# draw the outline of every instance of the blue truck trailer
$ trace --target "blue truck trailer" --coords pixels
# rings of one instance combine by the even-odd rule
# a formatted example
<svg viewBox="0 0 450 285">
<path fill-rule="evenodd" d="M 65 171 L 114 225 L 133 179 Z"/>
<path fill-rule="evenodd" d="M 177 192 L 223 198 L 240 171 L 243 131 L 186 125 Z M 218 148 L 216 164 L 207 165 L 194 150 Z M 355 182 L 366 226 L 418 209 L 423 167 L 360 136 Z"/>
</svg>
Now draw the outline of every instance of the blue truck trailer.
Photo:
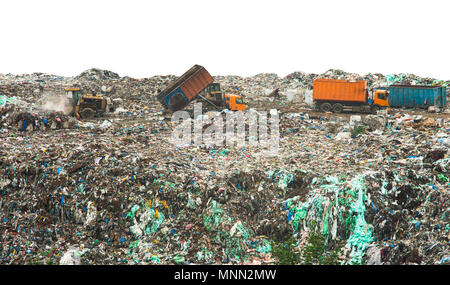
<svg viewBox="0 0 450 285">
<path fill-rule="evenodd" d="M 398 108 L 423 108 L 425 109 L 431 106 L 434 106 L 440 108 L 444 108 L 447 103 L 447 92 L 446 87 L 436 86 L 403 85 L 391 85 L 391 86 L 383 88 L 386 92 L 389 107 Z"/>
</svg>

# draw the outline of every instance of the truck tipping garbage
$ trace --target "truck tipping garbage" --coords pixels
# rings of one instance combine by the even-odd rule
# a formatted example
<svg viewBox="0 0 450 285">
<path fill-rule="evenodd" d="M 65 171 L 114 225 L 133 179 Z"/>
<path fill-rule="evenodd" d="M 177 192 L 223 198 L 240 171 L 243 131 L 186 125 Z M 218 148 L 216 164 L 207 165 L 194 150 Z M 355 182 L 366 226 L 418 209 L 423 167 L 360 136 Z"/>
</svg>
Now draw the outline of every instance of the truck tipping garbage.
<svg viewBox="0 0 450 285">
<path fill-rule="evenodd" d="M 213 78 L 205 68 L 199 65 L 195 65 L 187 71 L 181 76 L 174 81 L 166 88 L 160 92 L 157 96 L 158 101 L 167 109 L 173 112 L 180 110 L 187 106 L 190 102 L 194 100 L 201 91 L 206 88 L 209 84 L 213 82 Z"/>
<path fill-rule="evenodd" d="M 232 94 L 228 94 L 222 95 L 222 92 L 218 83 L 213 83 L 213 78 L 203 66 L 195 65 L 174 81 L 166 88 L 160 92 L 157 96 L 158 101 L 162 104 L 164 108 L 173 112 L 184 109 L 192 100 L 201 99 L 217 108 L 223 106 L 224 106 L 231 110 L 245 110 L 245 105 L 240 95 Z"/>
</svg>

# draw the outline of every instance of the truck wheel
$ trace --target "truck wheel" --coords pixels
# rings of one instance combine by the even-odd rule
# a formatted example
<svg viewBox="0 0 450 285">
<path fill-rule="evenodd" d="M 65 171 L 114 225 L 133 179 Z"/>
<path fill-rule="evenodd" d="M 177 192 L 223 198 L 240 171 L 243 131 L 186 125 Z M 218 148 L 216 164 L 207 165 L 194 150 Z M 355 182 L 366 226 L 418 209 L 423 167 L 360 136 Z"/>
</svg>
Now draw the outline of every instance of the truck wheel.
<svg viewBox="0 0 450 285">
<path fill-rule="evenodd" d="M 320 110 L 323 112 L 330 112 L 332 109 L 332 107 L 330 103 L 324 103 L 320 105 Z"/>
<path fill-rule="evenodd" d="M 343 105 L 338 103 L 333 105 L 333 109 L 332 109 L 334 113 L 341 113 L 343 110 Z"/>
<path fill-rule="evenodd" d="M 81 117 L 81 118 L 88 119 L 93 118 L 95 115 L 95 111 L 93 109 L 89 108 L 86 108 L 84 109 L 80 112 L 79 113 Z"/>
<path fill-rule="evenodd" d="M 183 109 L 187 104 L 188 103 L 184 97 L 182 93 L 178 92 L 170 98 L 169 103 L 170 108 L 174 111 L 177 111 Z"/>
<path fill-rule="evenodd" d="M 371 108 L 371 110 L 373 114 L 377 114 L 377 111 L 380 109 L 379 106 L 375 105 L 374 104 Z"/>
</svg>

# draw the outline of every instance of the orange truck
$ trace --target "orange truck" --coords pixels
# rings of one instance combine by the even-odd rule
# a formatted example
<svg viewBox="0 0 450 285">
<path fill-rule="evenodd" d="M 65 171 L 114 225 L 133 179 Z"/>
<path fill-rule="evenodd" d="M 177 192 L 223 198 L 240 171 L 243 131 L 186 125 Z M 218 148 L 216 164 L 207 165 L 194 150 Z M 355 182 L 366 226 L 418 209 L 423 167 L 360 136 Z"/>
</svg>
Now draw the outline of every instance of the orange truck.
<svg viewBox="0 0 450 285">
<path fill-rule="evenodd" d="M 345 110 L 357 112 L 375 112 L 381 108 L 388 106 L 388 101 L 383 90 L 375 90 L 370 96 L 367 86 L 367 82 L 363 80 L 356 81 L 329 79 L 315 79 L 313 82 L 313 100 L 317 108 L 324 112 L 331 112 L 340 113 Z"/>
<path fill-rule="evenodd" d="M 225 94 L 224 97 L 224 103 L 226 107 L 230 110 L 237 111 L 242 111 L 246 110 L 246 106 L 247 107 L 243 98 L 242 97 L 242 96 L 235 94 Z"/>
</svg>

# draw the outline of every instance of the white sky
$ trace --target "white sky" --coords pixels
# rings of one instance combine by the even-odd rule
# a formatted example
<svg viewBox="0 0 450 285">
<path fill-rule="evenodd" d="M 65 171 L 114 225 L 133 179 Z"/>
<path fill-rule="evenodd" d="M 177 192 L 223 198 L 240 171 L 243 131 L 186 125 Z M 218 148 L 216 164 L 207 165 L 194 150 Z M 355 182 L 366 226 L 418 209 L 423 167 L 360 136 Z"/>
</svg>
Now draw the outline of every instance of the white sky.
<svg viewBox="0 0 450 285">
<path fill-rule="evenodd" d="M 135 0 L 28 0 L 1 0 L 0 5 L 0 73 L 21 73 L 42 72 L 69 76 L 73 76 L 93 67 L 110 70 L 120 74 L 138 78 L 149 77 L 158 74 L 171 74 L 180 75 L 194 64 L 204 65 L 212 75 L 236 75 L 247 76 L 267 72 L 284 76 L 294 71 L 321 73 L 333 67 L 350 72 L 410 73 L 450 80 L 450 0 L 314 0 L 308 1 L 290 0 L 188 0 L 141 1 Z"/>
</svg>

